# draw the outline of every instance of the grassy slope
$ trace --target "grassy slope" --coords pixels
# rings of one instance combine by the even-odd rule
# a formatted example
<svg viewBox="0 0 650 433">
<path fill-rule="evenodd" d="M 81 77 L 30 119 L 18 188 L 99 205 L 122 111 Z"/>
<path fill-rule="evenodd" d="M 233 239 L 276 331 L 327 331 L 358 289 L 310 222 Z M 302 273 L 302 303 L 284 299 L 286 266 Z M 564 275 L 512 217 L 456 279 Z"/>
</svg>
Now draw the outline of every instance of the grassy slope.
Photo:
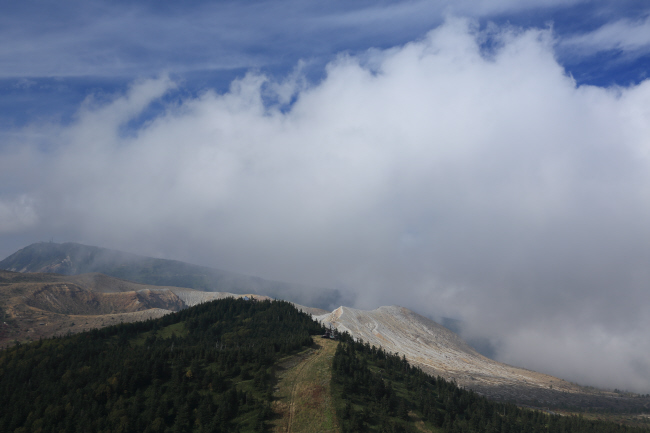
<svg viewBox="0 0 650 433">
<path fill-rule="evenodd" d="M 324 339 L 314 338 L 315 343 L 314 347 L 293 357 L 286 359 L 279 364 L 277 372 L 279 381 L 274 394 L 275 399 L 273 408 L 277 415 L 276 419 L 272 422 L 273 431 L 298 433 L 303 432 L 339 432 L 330 388 L 331 380 L 331 364 L 338 342 Z"/>
</svg>

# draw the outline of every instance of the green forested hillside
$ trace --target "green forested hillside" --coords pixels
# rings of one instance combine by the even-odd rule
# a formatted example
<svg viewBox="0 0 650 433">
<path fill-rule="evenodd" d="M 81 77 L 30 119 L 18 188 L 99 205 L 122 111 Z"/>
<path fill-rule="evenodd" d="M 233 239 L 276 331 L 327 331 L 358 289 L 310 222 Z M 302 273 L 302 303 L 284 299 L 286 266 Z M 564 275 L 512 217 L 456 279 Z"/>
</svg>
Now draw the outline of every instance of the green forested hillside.
<svg viewBox="0 0 650 433">
<path fill-rule="evenodd" d="M 533 433 L 606 432 L 650 432 L 650 428 L 635 428 L 609 422 L 587 420 L 581 417 L 553 415 L 538 411 L 520 408 L 512 404 L 496 403 L 441 378 L 435 378 L 410 365 L 406 359 L 360 342 L 354 342 L 351 338 L 344 336 L 344 341 L 338 347 L 333 360 L 333 385 L 342 432 L 414 432 L 426 430 L 437 432 Z M 415 420 L 422 420 L 417 427 Z"/>
<path fill-rule="evenodd" d="M 68 337 L 51 339 L 9 349 L 0 353 L 0 432 L 206 432 L 261 431 L 270 412 L 269 405 L 272 393 L 270 368 L 279 357 L 312 344 L 310 334 L 322 332 L 320 325 L 285 301 L 252 301 L 225 299 L 194 307 L 156 320 L 110 327 Z"/>
<path fill-rule="evenodd" d="M 80 334 L 19 345 L 0 352 L 0 432 L 72 432 L 162 432 L 179 433 L 267 431 L 283 414 L 272 411 L 276 380 L 274 373 L 280 359 L 303 359 L 294 367 L 307 371 L 311 356 L 320 356 L 319 369 L 331 369 L 331 387 L 306 387 L 294 382 L 287 413 L 294 421 L 301 418 L 294 412 L 304 403 L 317 413 L 326 401 L 332 400 L 337 416 L 335 430 L 345 432 L 485 432 L 506 433 L 543 432 L 548 433 L 649 431 L 608 423 L 590 421 L 577 417 L 550 415 L 490 401 L 440 378 L 431 377 L 398 356 L 359 342 L 344 334 L 330 362 L 322 350 L 301 350 L 314 344 L 311 336 L 324 332 L 323 327 L 285 301 L 259 301 L 228 298 L 203 304 L 154 320 L 114 326 Z M 294 433 L 313 430 L 290 420 Z M 315 391 L 331 388 L 331 398 L 326 398 Z M 296 380 L 311 377 L 297 373 Z M 301 389 L 314 391 L 303 395 Z M 285 357 L 300 352 L 299 356 Z"/>
</svg>

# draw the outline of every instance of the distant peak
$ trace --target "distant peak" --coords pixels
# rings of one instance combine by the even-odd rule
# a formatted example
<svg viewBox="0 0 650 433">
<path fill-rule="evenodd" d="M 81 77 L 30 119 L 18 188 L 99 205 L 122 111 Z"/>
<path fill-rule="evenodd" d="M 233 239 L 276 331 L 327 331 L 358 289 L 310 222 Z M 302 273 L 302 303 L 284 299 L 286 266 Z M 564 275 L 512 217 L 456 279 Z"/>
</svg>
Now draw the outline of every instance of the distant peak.
<svg viewBox="0 0 650 433">
<path fill-rule="evenodd" d="M 343 314 L 344 308 L 343 306 L 340 306 L 332 312 L 331 316 L 333 317 L 331 318 L 338 319 Z"/>
</svg>

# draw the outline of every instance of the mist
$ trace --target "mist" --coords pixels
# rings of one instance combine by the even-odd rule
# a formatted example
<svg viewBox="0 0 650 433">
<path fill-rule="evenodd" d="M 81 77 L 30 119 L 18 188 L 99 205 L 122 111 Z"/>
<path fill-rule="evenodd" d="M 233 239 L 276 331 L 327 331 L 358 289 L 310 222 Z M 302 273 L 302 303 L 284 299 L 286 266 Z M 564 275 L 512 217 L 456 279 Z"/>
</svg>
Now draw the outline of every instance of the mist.
<svg viewBox="0 0 650 433">
<path fill-rule="evenodd" d="M 38 122 L 5 135 L 0 161 L 0 235 L 15 242 L 45 240 L 73 241 L 205 265 L 272 279 L 341 290 L 359 309 L 398 304 L 425 315 L 452 317 L 466 322 L 466 336 L 491 338 L 499 360 L 588 385 L 650 392 L 649 288 L 650 238 L 650 80 L 627 87 L 578 86 L 557 61 L 552 30 L 493 27 L 479 31 L 469 20 L 451 19 L 419 40 L 385 50 L 373 49 L 357 55 L 343 54 L 327 65 L 322 81 L 311 82 L 297 69 L 278 82 L 252 71 L 232 82 L 227 93 L 207 89 L 197 97 L 184 95 L 181 84 L 166 76 L 135 81 L 126 93 L 88 97 L 69 124 Z"/>
</svg>

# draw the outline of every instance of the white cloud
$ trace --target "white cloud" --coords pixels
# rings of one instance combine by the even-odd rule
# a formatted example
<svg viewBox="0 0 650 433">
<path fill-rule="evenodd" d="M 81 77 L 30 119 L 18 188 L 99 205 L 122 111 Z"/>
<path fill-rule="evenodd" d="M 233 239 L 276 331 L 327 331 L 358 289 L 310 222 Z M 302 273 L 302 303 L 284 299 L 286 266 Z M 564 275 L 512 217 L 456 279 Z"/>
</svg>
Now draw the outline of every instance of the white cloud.
<svg viewBox="0 0 650 433">
<path fill-rule="evenodd" d="M 520 366 L 539 358 L 536 368 L 592 384 L 611 385 L 603 379 L 612 367 L 621 372 L 618 387 L 650 391 L 650 379 L 642 375 L 648 347 L 632 343 L 646 337 L 650 251 L 649 208 L 650 82 L 613 90 L 585 86 L 577 87 L 555 59 L 549 31 L 501 31 L 502 46 L 488 57 L 481 52 L 478 35 L 466 21 L 451 20 L 422 39 L 396 48 L 372 53 L 372 70 L 366 65 L 367 57 L 342 56 L 328 66 L 325 80 L 309 87 L 297 76 L 279 86 L 254 73 L 234 82 L 226 94 L 208 92 L 174 106 L 125 135 L 124 125 L 174 86 L 167 78 L 137 83 L 127 94 L 105 104 L 83 106 L 73 125 L 47 129 L 31 126 L 19 152 L 5 158 L 0 180 L 17 194 L 31 197 L 40 232 L 66 233 L 75 240 L 142 253 L 164 251 L 171 257 L 278 279 L 347 289 L 356 293 L 360 308 L 397 303 L 427 314 L 460 315 L 481 332 L 502 337 L 503 358 Z M 277 101 L 295 94 L 298 100 L 289 108 L 265 105 L 265 97 L 278 88 Z M 592 372 L 579 367 L 597 352 L 602 360 Z M 616 352 L 606 351 L 594 336 L 600 329 Z M 536 345 L 521 345 L 527 335 L 533 335 Z M 563 360 L 560 369 L 549 352 Z"/>
<path fill-rule="evenodd" d="M 644 392 L 650 379 L 650 371 L 646 355 L 650 350 L 650 344 L 638 334 L 617 334 L 597 326 L 591 326 L 586 329 L 578 329 L 550 324 L 536 329 L 527 328 L 516 331 L 506 341 L 500 352 L 503 360 L 532 369 L 543 370 L 551 374 L 560 375 L 582 385 L 589 385 L 594 383 L 610 389 L 629 389 Z"/>
<path fill-rule="evenodd" d="M 591 55 L 599 52 L 614 50 L 632 54 L 646 53 L 650 51 L 650 16 L 639 20 L 623 19 L 608 23 L 593 31 L 581 34 L 561 40 L 559 43 L 562 48 L 578 55 Z"/>
<path fill-rule="evenodd" d="M 438 25 L 448 16 L 464 16 L 489 19 L 493 16 L 527 14 L 532 12 L 561 10 L 583 2 L 583 0 L 539 0 L 523 2 L 518 0 L 408 1 L 361 2 L 355 3 L 336 1 L 315 4 L 294 0 L 262 1 L 244 3 L 210 2 L 154 7 L 138 3 L 118 4 L 114 2 L 79 2 L 51 5 L 38 3 L 38 8 L 26 1 L 6 8 L 0 22 L 0 60 L 3 65 L 0 78 L 81 77 L 120 77 L 151 76 L 163 70 L 173 73 L 228 70 L 278 65 L 281 60 L 294 62 L 301 58 L 331 58 L 333 50 L 349 49 L 355 50 L 401 43 L 412 38 L 419 37 L 427 30 Z"/>
</svg>

